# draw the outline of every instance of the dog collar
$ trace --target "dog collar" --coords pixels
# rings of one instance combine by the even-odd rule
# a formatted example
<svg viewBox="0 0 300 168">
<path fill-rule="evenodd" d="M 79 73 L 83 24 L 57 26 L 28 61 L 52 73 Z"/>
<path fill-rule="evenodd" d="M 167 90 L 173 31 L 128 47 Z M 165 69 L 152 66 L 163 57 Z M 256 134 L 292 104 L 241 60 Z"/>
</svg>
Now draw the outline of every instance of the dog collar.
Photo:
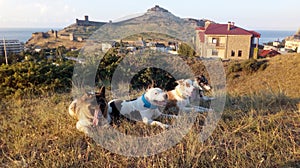
<svg viewBox="0 0 300 168">
<path fill-rule="evenodd" d="M 152 109 L 156 109 L 157 107 L 158 106 L 152 105 L 147 99 L 146 101 L 145 94 L 142 95 L 142 100 L 144 104 L 144 107 Z"/>
</svg>

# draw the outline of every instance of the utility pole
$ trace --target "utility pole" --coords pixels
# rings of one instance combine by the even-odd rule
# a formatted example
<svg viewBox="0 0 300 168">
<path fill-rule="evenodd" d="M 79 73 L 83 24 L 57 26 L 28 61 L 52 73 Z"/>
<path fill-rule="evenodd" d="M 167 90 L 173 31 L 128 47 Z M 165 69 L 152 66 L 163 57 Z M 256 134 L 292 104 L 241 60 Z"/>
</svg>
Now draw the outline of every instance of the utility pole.
<svg viewBox="0 0 300 168">
<path fill-rule="evenodd" d="M 6 63 L 7 66 L 8 64 L 7 54 L 6 47 L 5 38 L 3 37 L 4 51 Z"/>
</svg>

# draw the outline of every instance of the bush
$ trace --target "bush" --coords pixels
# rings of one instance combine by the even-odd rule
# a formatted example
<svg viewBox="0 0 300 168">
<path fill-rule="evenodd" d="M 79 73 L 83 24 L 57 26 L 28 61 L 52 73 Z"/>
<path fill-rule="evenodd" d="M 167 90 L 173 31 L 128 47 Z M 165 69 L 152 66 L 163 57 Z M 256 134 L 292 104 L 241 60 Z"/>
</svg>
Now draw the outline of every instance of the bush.
<svg viewBox="0 0 300 168">
<path fill-rule="evenodd" d="M 0 99 L 8 96 L 13 95 L 16 97 L 21 97 L 25 95 L 38 94 L 42 94 L 49 91 L 58 92 L 62 92 L 69 91 L 71 87 L 71 79 L 73 72 L 73 65 L 68 62 L 62 62 L 58 66 L 50 63 L 44 62 L 37 62 L 39 63 L 31 62 L 25 62 L 21 63 L 17 63 L 12 65 L 4 65 L 0 66 L 0 83 L 1 81 L 0 90 Z"/>
<path fill-rule="evenodd" d="M 235 63 L 237 64 L 231 64 L 229 67 L 229 71 L 228 69 L 229 73 L 230 73 L 242 71 L 242 68 L 240 63 Z"/>
<path fill-rule="evenodd" d="M 253 73 L 259 70 L 263 70 L 266 69 L 267 66 L 266 61 L 258 61 L 255 59 L 250 59 L 248 60 L 247 60 L 243 62 L 242 62 L 241 66 L 243 70 L 247 73 Z"/>
<path fill-rule="evenodd" d="M 178 54 L 182 56 L 189 56 L 191 57 L 196 55 L 196 53 L 194 49 L 187 44 L 183 43 L 179 45 L 179 47 Z"/>
</svg>

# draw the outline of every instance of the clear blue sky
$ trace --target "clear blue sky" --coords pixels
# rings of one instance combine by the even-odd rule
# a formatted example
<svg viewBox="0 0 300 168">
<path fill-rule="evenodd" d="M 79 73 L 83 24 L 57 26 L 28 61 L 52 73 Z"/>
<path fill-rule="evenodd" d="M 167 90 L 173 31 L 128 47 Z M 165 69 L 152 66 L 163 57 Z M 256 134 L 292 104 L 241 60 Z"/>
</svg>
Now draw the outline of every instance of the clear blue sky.
<svg viewBox="0 0 300 168">
<path fill-rule="evenodd" d="M 221 23 L 226 23 L 231 20 L 237 25 L 244 28 L 256 30 L 288 30 L 297 31 L 300 26 L 300 0 L 253 0 L 249 1 L 241 0 L 208 0 L 204 1 L 200 0 L 159 0 L 112 0 L 111 2 L 107 0 L 50 0 L 0 0 L 0 28 L 22 27 L 37 28 L 35 27 L 56 28 L 62 28 L 74 23 L 76 18 L 83 19 L 84 15 L 89 15 L 90 20 L 103 21 L 115 20 L 130 15 L 144 12 L 155 5 L 158 5 L 168 10 L 177 16 L 184 18 L 189 17 L 199 19 L 206 18 Z"/>
</svg>

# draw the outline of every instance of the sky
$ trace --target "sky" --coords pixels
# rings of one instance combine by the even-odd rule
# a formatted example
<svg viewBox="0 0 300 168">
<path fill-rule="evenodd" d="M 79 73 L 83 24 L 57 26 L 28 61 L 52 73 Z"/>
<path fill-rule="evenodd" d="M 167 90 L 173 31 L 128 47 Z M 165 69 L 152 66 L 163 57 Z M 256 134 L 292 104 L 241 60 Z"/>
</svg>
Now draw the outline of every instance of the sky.
<svg viewBox="0 0 300 168">
<path fill-rule="evenodd" d="M 249 1 L 241 0 L 186 0 L 182 1 L 168 0 L 113 0 L 111 1 L 105 0 L 33 0 L 0 0 L 0 28 L 64 28 L 75 22 L 75 18 L 84 19 L 84 15 L 89 15 L 89 20 L 98 21 L 115 21 L 125 17 L 146 12 L 148 9 L 157 5 L 166 9 L 175 15 L 182 18 L 208 19 L 220 23 L 226 23 L 229 21 L 235 22 L 236 25 L 251 30 L 286 30 L 297 31 L 300 27 L 300 12 L 299 8 L 300 4 L 300 0 L 253 0 Z"/>
</svg>

